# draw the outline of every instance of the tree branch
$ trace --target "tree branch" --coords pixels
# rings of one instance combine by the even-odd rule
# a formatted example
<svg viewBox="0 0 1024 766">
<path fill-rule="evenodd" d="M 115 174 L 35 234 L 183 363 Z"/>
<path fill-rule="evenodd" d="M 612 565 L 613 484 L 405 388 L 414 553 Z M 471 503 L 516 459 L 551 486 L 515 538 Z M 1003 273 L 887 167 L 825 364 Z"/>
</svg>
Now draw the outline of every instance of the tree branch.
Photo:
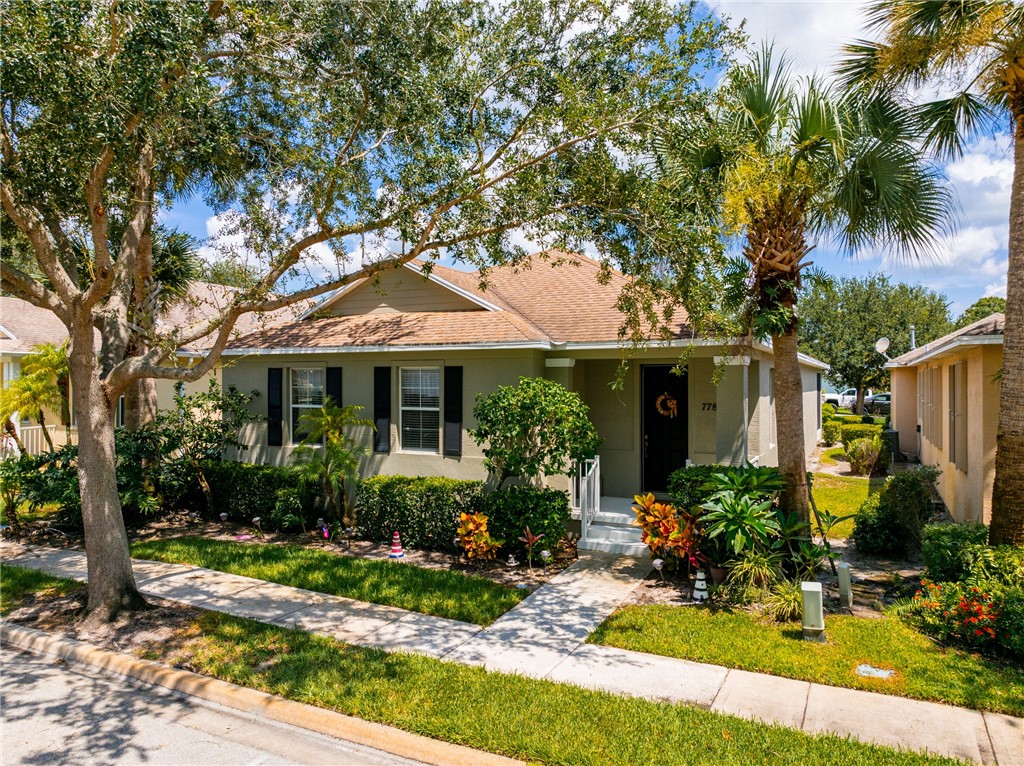
<svg viewBox="0 0 1024 766">
<path fill-rule="evenodd" d="M 0 288 L 40 308 L 47 309 L 53 313 L 67 326 L 70 322 L 70 314 L 59 296 L 28 274 L 0 260 Z"/>
</svg>

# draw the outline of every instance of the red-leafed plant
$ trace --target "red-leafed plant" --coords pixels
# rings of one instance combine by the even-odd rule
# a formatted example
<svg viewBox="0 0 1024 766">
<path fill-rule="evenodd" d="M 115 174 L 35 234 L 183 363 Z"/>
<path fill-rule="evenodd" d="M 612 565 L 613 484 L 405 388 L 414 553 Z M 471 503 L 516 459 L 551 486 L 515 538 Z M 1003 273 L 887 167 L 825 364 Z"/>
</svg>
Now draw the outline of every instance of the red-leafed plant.
<svg viewBox="0 0 1024 766">
<path fill-rule="evenodd" d="M 649 546 L 652 558 L 662 558 L 671 569 L 681 564 L 696 568 L 701 562 L 700 545 L 701 537 L 697 524 L 697 516 L 677 509 L 671 504 L 657 502 L 652 494 L 634 496 L 636 504 L 633 508 L 636 518 L 634 525 L 640 527 L 642 532 L 642 541 Z"/>
</svg>

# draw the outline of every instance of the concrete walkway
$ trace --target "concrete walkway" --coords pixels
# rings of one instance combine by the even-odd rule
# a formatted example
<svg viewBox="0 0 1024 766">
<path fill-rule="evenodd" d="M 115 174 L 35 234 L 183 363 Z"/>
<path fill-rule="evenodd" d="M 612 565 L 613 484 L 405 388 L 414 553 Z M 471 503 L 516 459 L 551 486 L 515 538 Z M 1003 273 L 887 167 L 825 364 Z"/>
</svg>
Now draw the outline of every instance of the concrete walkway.
<svg viewBox="0 0 1024 766">
<path fill-rule="evenodd" d="M 422 653 L 442 659 L 648 699 L 698 705 L 719 712 L 783 725 L 810 733 L 830 732 L 888 746 L 925 751 L 998 766 L 1024 766 L 1024 719 L 856 690 L 852 690 L 584 643 L 586 636 L 619 606 L 649 569 L 644 561 L 590 552 L 487 628 L 273 584 L 198 568 L 136 560 L 136 578 L 142 593 L 289 627 L 298 627 L 358 645 Z M 85 580 L 85 558 L 82 552 L 39 548 L 28 549 L 6 543 L 0 546 L 0 557 L 7 563 L 31 567 L 74 579 Z"/>
</svg>

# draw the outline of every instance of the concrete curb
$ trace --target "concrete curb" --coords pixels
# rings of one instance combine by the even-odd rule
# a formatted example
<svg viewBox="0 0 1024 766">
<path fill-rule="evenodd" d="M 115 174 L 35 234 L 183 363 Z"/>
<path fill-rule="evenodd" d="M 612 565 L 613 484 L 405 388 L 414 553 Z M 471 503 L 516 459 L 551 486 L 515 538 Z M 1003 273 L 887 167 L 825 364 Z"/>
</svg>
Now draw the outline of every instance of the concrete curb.
<svg viewBox="0 0 1024 766">
<path fill-rule="evenodd" d="M 47 654 L 162 687 L 253 715 L 375 748 L 403 757 L 438 766 L 511 766 L 522 762 L 501 756 L 445 742 L 305 704 L 292 701 L 187 671 L 171 668 L 158 663 L 104 650 L 81 641 L 55 636 L 33 628 L 5 623 L 0 624 L 0 640 L 16 648 L 39 654 Z"/>
</svg>

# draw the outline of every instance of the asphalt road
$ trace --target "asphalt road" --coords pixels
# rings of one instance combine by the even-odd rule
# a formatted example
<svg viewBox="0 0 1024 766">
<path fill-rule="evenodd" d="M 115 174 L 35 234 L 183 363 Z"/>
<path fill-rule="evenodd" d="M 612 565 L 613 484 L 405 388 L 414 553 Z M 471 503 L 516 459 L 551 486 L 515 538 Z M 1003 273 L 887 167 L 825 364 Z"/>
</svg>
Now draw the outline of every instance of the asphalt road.
<svg viewBox="0 0 1024 766">
<path fill-rule="evenodd" d="M 0 764 L 7 766 L 18 764 L 122 764 L 222 766 L 232 765 L 317 764 L 336 766 L 416 766 L 416 762 L 366 747 L 251 716 L 155 687 L 134 684 L 127 679 L 3 647 L 0 651 Z"/>
</svg>

